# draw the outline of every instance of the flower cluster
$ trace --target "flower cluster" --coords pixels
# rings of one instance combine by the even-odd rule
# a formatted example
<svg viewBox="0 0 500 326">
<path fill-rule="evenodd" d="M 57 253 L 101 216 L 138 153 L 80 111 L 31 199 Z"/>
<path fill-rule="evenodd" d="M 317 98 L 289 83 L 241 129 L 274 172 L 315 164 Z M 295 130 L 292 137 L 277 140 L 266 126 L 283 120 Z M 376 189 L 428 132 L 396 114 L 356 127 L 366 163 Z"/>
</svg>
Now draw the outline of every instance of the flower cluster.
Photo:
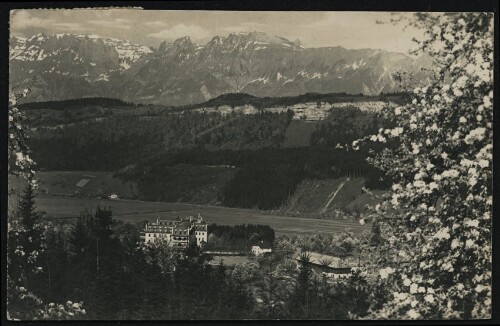
<svg viewBox="0 0 500 326">
<path fill-rule="evenodd" d="M 427 30 L 427 39 L 421 42 L 421 49 L 434 57 L 434 75 L 429 83 L 413 89 L 411 103 L 395 109 L 386 108 L 385 115 L 397 124 L 393 129 L 380 130 L 378 134 L 356 142 L 353 146 L 358 148 L 368 141 L 383 141 L 393 137 L 399 145 L 394 149 L 387 148 L 371 158 L 370 162 L 385 171 L 395 183 L 375 211 L 377 222 L 386 225 L 388 261 L 393 257 L 401 258 L 396 252 L 403 250 L 407 258 L 398 269 L 380 269 L 380 280 L 393 290 L 392 299 L 383 308 L 373 312 L 373 318 L 488 318 L 491 313 L 491 260 L 492 168 L 493 74 L 493 17 L 487 13 L 421 14 L 417 24 Z"/>
<path fill-rule="evenodd" d="M 34 319 L 54 320 L 81 319 L 85 318 L 86 312 L 81 301 L 80 303 L 68 301 L 67 300 L 66 304 L 60 304 L 50 303 L 43 308 L 37 311 L 37 315 Z"/>
<path fill-rule="evenodd" d="M 9 112 L 8 116 L 9 120 L 8 157 L 8 170 L 9 174 L 21 176 L 33 183 L 33 187 L 37 185 L 33 178 L 35 173 L 34 168 L 35 164 L 30 155 L 30 150 L 27 144 L 28 135 L 24 124 L 26 117 L 24 113 L 18 109 L 17 105 L 19 100 L 26 97 L 30 93 L 30 89 L 24 89 L 23 91 L 15 93 L 11 90 L 9 92 Z"/>
</svg>

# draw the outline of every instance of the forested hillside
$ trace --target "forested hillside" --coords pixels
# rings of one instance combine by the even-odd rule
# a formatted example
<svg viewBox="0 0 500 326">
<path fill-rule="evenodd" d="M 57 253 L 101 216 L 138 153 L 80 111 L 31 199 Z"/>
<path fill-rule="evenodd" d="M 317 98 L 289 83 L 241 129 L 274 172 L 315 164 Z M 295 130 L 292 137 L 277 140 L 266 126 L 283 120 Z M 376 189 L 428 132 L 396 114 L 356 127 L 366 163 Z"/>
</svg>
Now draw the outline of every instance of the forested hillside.
<svg viewBox="0 0 500 326">
<path fill-rule="evenodd" d="M 344 94 L 312 94 L 291 98 L 258 98 L 243 94 L 229 94 L 207 102 L 211 105 L 244 103 L 261 106 L 293 104 L 299 101 L 352 101 L 352 105 L 331 110 L 324 120 L 313 122 L 293 119 L 294 111 L 272 112 L 262 110 L 251 114 L 236 112 L 221 114 L 217 112 L 200 112 L 186 108 L 182 110 L 149 105 L 143 106 L 110 99 L 86 99 L 55 102 L 24 104 L 32 128 L 29 143 L 34 150 L 32 154 L 40 169 L 51 171 L 64 170 L 68 171 L 87 170 L 111 172 L 125 181 L 131 181 L 139 186 L 137 199 L 172 202 L 179 201 L 249 208 L 276 209 L 285 205 L 303 180 L 325 180 L 350 176 L 363 177 L 366 185 L 372 188 L 384 188 L 380 172 L 364 162 L 370 147 L 359 151 L 351 151 L 344 145 L 392 124 L 381 117 L 377 111 L 363 111 L 356 106 L 356 101 L 368 98 Z M 402 95 L 389 95 L 395 98 Z"/>
</svg>

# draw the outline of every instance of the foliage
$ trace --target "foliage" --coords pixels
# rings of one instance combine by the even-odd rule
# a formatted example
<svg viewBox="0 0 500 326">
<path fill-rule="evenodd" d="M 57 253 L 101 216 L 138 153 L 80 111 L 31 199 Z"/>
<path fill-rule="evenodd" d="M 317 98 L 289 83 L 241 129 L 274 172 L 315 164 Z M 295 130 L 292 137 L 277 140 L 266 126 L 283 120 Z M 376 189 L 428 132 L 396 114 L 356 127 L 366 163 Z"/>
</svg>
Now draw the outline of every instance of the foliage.
<svg viewBox="0 0 500 326">
<path fill-rule="evenodd" d="M 298 248 L 305 251 L 310 251 L 333 256 L 344 257 L 352 255 L 355 250 L 358 249 L 360 242 L 360 238 L 356 236 L 351 232 L 346 231 L 344 232 L 329 234 L 316 234 L 296 236 L 297 235 L 285 235 L 281 236 L 276 240 L 278 247 L 288 253 L 295 252 Z"/>
<path fill-rule="evenodd" d="M 278 148 L 284 138 L 285 131 L 291 120 L 291 113 L 272 113 L 266 112 L 255 115 L 247 115 L 235 113 L 224 116 L 217 113 L 203 113 L 190 111 L 184 114 L 175 114 L 163 113 L 155 116 L 121 115 L 52 128 L 39 127 L 30 139 L 29 143 L 32 148 L 36 148 L 34 155 L 40 167 L 58 170 L 118 170 L 134 162 L 139 162 L 147 158 L 157 159 L 158 154 L 173 152 L 184 149 L 197 151 L 206 147 L 211 150 L 236 149 L 256 149 L 266 147 Z"/>
<path fill-rule="evenodd" d="M 17 108 L 17 102 L 29 94 L 30 89 L 25 89 L 21 92 L 16 93 L 9 88 L 9 105 L 8 174 L 20 176 L 28 180 L 27 187 L 22 195 L 16 212 L 9 212 L 7 236 L 7 262 L 8 266 L 7 281 L 7 315 L 9 319 L 43 319 L 50 315 L 50 310 L 37 295 L 28 289 L 35 288 L 38 283 L 40 274 L 44 272 L 40 258 L 43 254 L 46 246 L 43 232 L 38 219 L 39 215 L 35 208 L 35 196 L 34 191 L 36 184 L 34 167 L 36 163 L 30 158 L 31 150 L 27 143 L 28 139 L 26 128 L 24 124 L 26 118 L 24 112 Z M 72 318 L 75 314 L 71 306 L 69 310 L 61 309 L 58 313 L 59 318 Z M 81 315 L 85 314 L 84 310 L 77 313 Z"/>
<path fill-rule="evenodd" d="M 19 207 L 16 216 L 10 215 L 10 228 L 8 232 L 8 245 L 9 275 L 16 284 L 22 284 L 25 288 L 29 288 L 34 275 L 42 269 L 40 266 L 39 257 L 43 251 L 42 240 L 43 232 L 37 222 L 39 215 L 35 207 L 33 188 L 32 184 L 28 183 L 19 201 Z"/>
<path fill-rule="evenodd" d="M 325 145 L 333 148 L 339 144 L 343 145 L 352 143 L 355 140 L 377 132 L 379 128 L 390 127 L 391 124 L 383 118 L 383 116 L 375 112 L 365 112 L 354 106 L 349 107 L 337 108 L 330 112 L 329 116 L 323 121 L 317 125 L 316 129 L 311 136 L 311 145 Z"/>
<path fill-rule="evenodd" d="M 430 82 L 414 89 L 412 103 L 386 112 L 387 116 L 397 122 L 396 128 L 381 131 L 369 139 L 381 142 L 395 138 L 400 142 L 396 149 L 387 149 L 373 156 L 372 163 L 391 176 L 394 183 L 383 204 L 376 207 L 377 219 L 388 239 L 383 249 L 390 262 L 400 265 L 395 269 L 388 267 L 380 271 L 380 281 L 392 290 L 391 300 L 372 313 L 374 318 L 449 319 L 489 318 L 491 314 L 491 250 L 492 186 L 493 56 L 493 15 L 485 13 L 455 13 L 451 14 L 417 14 L 415 25 L 426 30 L 426 39 L 420 43 L 420 50 L 431 54 L 434 59 L 434 76 Z"/>
</svg>

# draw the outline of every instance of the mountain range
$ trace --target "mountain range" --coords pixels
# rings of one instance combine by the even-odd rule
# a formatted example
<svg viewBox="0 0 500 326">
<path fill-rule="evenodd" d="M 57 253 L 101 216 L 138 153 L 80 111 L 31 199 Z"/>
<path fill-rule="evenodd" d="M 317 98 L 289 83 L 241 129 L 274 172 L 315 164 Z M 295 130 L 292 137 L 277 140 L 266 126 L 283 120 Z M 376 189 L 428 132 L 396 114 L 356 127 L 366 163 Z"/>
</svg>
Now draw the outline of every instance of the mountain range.
<svg viewBox="0 0 500 326">
<path fill-rule="evenodd" d="M 189 37 L 180 38 L 171 43 L 163 42 L 155 48 L 113 38 L 105 38 L 95 35 L 58 34 L 50 35 L 38 34 L 28 38 L 14 37 L 10 38 L 10 85 L 31 85 L 34 76 L 37 80 L 31 87 L 30 101 L 61 100 L 86 97 L 110 97 L 138 103 L 149 103 L 175 106 L 200 103 L 223 94 L 240 92 L 262 97 L 294 96 L 310 92 L 327 93 L 339 92 L 372 95 L 400 90 L 393 73 L 405 71 L 412 74 L 417 81 L 428 77 L 426 70 L 431 64 L 430 58 L 423 56 L 414 58 L 401 53 L 370 49 L 351 50 L 340 47 L 307 48 L 281 37 L 269 35 L 259 32 L 229 34 L 226 38 L 217 36 L 204 45 L 193 43 Z"/>
</svg>

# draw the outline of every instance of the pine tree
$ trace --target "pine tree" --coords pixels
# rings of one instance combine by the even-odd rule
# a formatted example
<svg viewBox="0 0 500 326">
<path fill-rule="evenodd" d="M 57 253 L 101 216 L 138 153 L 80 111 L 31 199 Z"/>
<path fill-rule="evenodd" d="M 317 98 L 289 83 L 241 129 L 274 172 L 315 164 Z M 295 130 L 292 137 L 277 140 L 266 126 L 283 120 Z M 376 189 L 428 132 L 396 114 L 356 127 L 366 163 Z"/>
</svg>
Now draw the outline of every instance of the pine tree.
<svg viewBox="0 0 500 326">
<path fill-rule="evenodd" d="M 21 224 L 25 227 L 27 231 L 33 230 L 34 227 L 40 215 L 36 210 L 35 203 L 35 196 L 33 187 L 30 181 L 26 187 L 21 196 L 19 203 L 19 215 L 21 218 Z"/>
<path fill-rule="evenodd" d="M 83 216 L 79 217 L 75 226 L 71 232 L 70 240 L 71 250 L 75 255 L 76 259 L 81 258 L 85 249 L 87 242 L 88 238 L 87 231 L 84 220 Z"/>
<path fill-rule="evenodd" d="M 42 230 L 36 225 L 40 215 L 35 206 L 35 196 L 32 184 L 29 181 L 19 200 L 18 213 L 20 226 L 17 237 L 13 237 L 13 246 L 10 248 L 17 250 L 20 254 L 20 262 L 21 268 L 20 275 L 23 280 L 24 286 L 28 287 L 31 279 L 33 278 L 35 268 L 37 268 L 38 258 L 42 251 L 41 241 L 42 235 Z"/>
<path fill-rule="evenodd" d="M 312 269 L 310 265 L 310 259 L 311 255 L 307 252 L 302 252 L 300 256 L 300 265 L 294 294 L 292 296 L 292 313 L 296 315 L 294 316 L 299 319 L 307 319 L 309 315 L 310 301 L 310 282 L 312 274 Z"/>
</svg>

